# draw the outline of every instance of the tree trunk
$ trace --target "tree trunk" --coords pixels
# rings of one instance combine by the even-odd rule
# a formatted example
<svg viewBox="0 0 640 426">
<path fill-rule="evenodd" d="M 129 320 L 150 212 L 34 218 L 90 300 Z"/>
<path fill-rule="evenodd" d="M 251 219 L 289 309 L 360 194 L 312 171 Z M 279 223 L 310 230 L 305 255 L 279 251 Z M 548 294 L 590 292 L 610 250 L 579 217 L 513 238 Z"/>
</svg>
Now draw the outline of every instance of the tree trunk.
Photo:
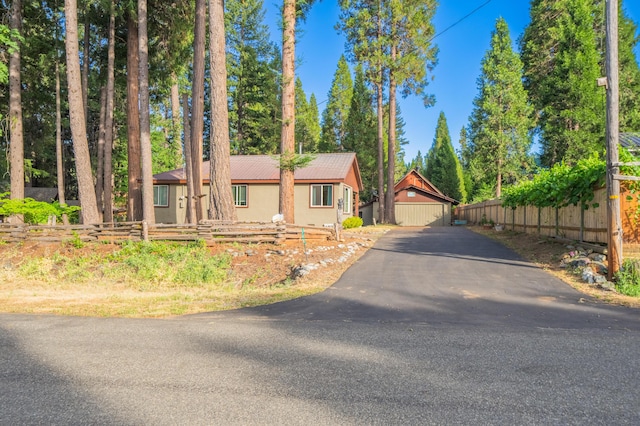
<svg viewBox="0 0 640 426">
<path fill-rule="evenodd" d="M 209 0 L 210 58 L 211 80 L 211 121 L 210 144 L 210 181 L 209 200 L 210 204 L 208 218 L 214 220 L 233 221 L 237 219 L 231 183 L 230 164 L 230 151 L 227 82 L 225 43 L 224 12 L 223 0 Z"/>
<path fill-rule="evenodd" d="M 138 30 L 137 23 L 132 12 L 130 12 L 128 18 L 127 51 L 127 125 L 128 141 L 127 145 L 128 161 L 128 190 L 127 219 L 130 221 L 137 221 L 142 220 L 142 202 L 141 181 L 142 177 L 141 164 L 140 139 L 139 104 L 138 105 L 139 93 L 139 63 Z"/>
<path fill-rule="evenodd" d="M 9 109 L 10 153 L 10 199 L 24 199 L 25 174 L 24 165 L 24 147 L 21 92 L 21 56 L 20 49 L 16 49 L 10 54 L 9 63 L 9 90 L 10 94 Z M 21 0 L 13 0 L 11 8 L 10 28 L 22 33 L 22 7 Z M 9 218 L 10 222 L 19 223 L 23 222 L 22 215 Z"/>
<path fill-rule="evenodd" d="M 99 223 L 99 218 L 94 189 L 90 157 L 88 145 L 83 101 L 78 48 L 78 36 L 77 5 L 76 0 L 65 0 L 65 13 L 67 73 L 69 106 L 70 124 L 72 134 L 77 176 L 79 198 L 81 206 L 81 213 L 82 223 L 91 224 Z"/>
<path fill-rule="evenodd" d="M 189 101 L 188 94 L 184 93 L 183 96 L 183 111 L 184 133 L 184 140 L 183 144 L 184 148 L 185 168 L 185 174 L 187 189 L 186 212 L 185 223 L 191 224 L 195 222 L 196 218 L 195 211 L 194 184 L 193 168 L 190 135 Z"/>
<path fill-rule="evenodd" d="M 102 87 L 100 91 L 100 105 L 99 126 L 96 157 L 97 161 L 96 172 L 96 183 L 95 187 L 97 206 L 99 214 L 102 217 L 104 209 L 104 158 L 105 136 L 106 106 L 106 87 Z"/>
<path fill-rule="evenodd" d="M 384 183 L 385 179 L 384 172 L 384 113 L 383 96 L 384 78 L 382 60 L 378 60 L 378 72 L 376 86 L 377 108 L 377 140 L 378 168 L 378 190 L 379 218 L 380 223 L 385 223 L 386 219 L 385 214 L 385 198 Z M 382 2 L 379 0 L 377 12 L 377 37 L 379 43 L 382 38 Z M 380 51 L 381 58 L 383 54 L 383 50 L 381 46 Z"/>
<path fill-rule="evenodd" d="M 296 5 L 295 0 L 284 0 L 283 13 L 282 84 L 282 128 L 280 154 L 285 161 L 291 158 L 295 153 L 295 39 Z M 294 208 L 294 170 L 288 167 L 281 167 L 280 172 L 279 203 L 279 209 L 286 223 L 294 223 L 295 219 Z"/>
<path fill-rule="evenodd" d="M 148 47 L 147 24 L 147 0 L 138 0 L 138 36 L 139 58 L 139 91 L 140 123 L 140 144 L 142 175 L 142 204 L 143 220 L 150 224 L 155 224 L 155 219 L 153 189 L 152 152 L 151 148 L 150 129 L 150 110 L 148 76 Z"/>
<path fill-rule="evenodd" d="M 177 158 L 183 158 L 183 150 L 180 142 L 181 136 L 180 107 L 180 97 L 178 79 L 174 72 L 172 75 L 172 83 L 170 93 L 171 107 L 172 129 L 171 133 L 173 143 L 177 151 Z"/>
<path fill-rule="evenodd" d="M 90 58 L 90 40 L 89 3 L 87 2 L 84 13 L 84 34 L 82 73 L 82 94 L 85 117 L 87 121 L 86 126 L 88 132 L 89 107 L 88 106 L 88 86 Z"/>
<path fill-rule="evenodd" d="M 193 76 L 192 89 L 191 132 L 192 156 L 192 166 L 194 181 L 194 192 L 196 211 L 196 220 L 199 221 L 205 218 L 205 207 L 202 190 L 203 133 L 204 119 L 204 91 L 205 51 L 206 19 L 206 4 L 205 0 L 196 0 L 195 7 L 194 44 Z"/>
<path fill-rule="evenodd" d="M 388 141 L 387 178 L 387 188 L 385 200 L 386 221 L 391 224 L 395 224 L 395 165 L 396 124 L 396 82 L 393 70 L 389 71 L 389 118 Z M 394 41 L 391 47 L 391 62 L 395 65 L 396 55 L 396 45 Z"/>
<path fill-rule="evenodd" d="M 376 84 L 377 98 L 377 150 L 378 188 L 378 202 L 379 206 L 378 211 L 378 219 L 381 223 L 385 223 L 385 198 L 384 183 L 385 179 L 384 172 L 384 122 L 383 99 L 383 80 L 382 71 L 380 71 L 379 80 Z"/>
<path fill-rule="evenodd" d="M 62 136 L 61 97 L 60 78 L 59 71 L 58 50 L 56 46 L 56 57 L 55 68 L 56 80 L 55 84 L 56 96 L 56 160 L 57 180 L 58 200 L 61 206 L 66 206 L 66 201 L 64 183 L 64 168 L 62 144 Z M 68 226 L 69 222 L 67 215 L 63 214 L 62 216 L 63 224 Z"/>
<path fill-rule="evenodd" d="M 108 40 L 108 54 L 106 99 L 104 147 L 104 178 L 103 182 L 104 186 L 104 207 L 103 218 L 104 222 L 109 223 L 113 222 L 113 191 L 112 187 L 113 183 L 112 160 L 113 144 L 113 126 L 114 104 L 115 78 L 115 10 L 114 0 L 111 0 L 110 5 L 109 33 Z"/>
</svg>

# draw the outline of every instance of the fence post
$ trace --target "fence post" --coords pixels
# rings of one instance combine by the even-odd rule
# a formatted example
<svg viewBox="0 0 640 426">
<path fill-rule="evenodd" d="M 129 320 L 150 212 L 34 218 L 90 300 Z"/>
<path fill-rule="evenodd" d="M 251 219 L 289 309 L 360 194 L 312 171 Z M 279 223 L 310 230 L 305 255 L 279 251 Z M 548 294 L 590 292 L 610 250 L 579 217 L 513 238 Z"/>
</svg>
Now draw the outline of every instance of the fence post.
<svg viewBox="0 0 640 426">
<path fill-rule="evenodd" d="M 148 225 L 147 221 L 142 220 L 142 234 L 141 236 L 143 241 L 147 242 L 149 241 L 149 237 L 148 233 L 149 233 Z"/>
<path fill-rule="evenodd" d="M 559 209 L 557 206 L 555 209 L 555 235 L 557 236 L 561 235 L 559 233 Z"/>
<path fill-rule="evenodd" d="M 541 233 L 541 207 L 538 207 L 538 222 L 537 226 L 538 230 L 538 235 L 542 234 Z"/>
<path fill-rule="evenodd" d="M 584 214 L 585 210 L 583 206 L 581 204 L 581 206 L 580 213 L 581 211 L 580 218 L 580 227 L 579 238 L 581 242 L 584 241 Z"/>
</svg>

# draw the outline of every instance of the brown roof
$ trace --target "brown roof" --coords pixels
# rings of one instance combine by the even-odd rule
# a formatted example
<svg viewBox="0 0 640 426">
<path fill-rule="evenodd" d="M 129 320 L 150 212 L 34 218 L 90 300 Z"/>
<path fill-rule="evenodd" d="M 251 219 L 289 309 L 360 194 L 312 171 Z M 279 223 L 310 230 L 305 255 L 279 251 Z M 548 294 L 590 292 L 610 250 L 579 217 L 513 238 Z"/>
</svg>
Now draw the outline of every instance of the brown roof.
<svg viewBox="0 0 640 426">
<path fill-rule="evenodd" d="M 305 167 L 295 170 L 295 181 L 314 181 L 333 182 L 344 181 L 353 166 L 355 166 L 359 181 L 359 171 L 355 153 L 325 153 L 321 154 L 313 154 L 313 160 Z M 268 155 L 232 155 L 230 159 L 231 177 L 232 182 L 279 182 L 280 173 L 277 157 Z M 184 168 L 153 175 L 156 182 L 170 183 L 178 182 L 182 183 L 186 182 Z M 209 176 L 210 162 L 205 161 L 202 168 L 203 181 L 208 182 Z"/>
</svg>

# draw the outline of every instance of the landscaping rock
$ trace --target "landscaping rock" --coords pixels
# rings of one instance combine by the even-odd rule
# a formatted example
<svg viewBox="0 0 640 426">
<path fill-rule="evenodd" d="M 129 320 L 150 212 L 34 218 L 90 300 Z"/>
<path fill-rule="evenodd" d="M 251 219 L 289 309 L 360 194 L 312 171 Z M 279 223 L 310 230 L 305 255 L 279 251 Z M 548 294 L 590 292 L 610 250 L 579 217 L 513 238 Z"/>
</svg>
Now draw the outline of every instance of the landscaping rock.
<svg viewBox="0 0 640 426">
<path fill-rule="evenodd" d="M 605 280 L 605 281 L 599 284 L 598 287 L 602 288 L 604 290 L 611 291 L 615 291 L 615 287 L 613 283 L 610 282 Z"/>
<path fill-rule="evenodd" d="M 595 275 L 594 278 L 595 283 L 602 287 L 602 285 L 608 282 L 605 276 L 601 275 Z"/>
<path fill-rule="evenodd" d="M 601 275 L 607 275 L 608 271 L 607 265 L 601 262 L 597 261 L 592 261 L 589 265 L 594 272 Z"/>
<path fill-rule="evenodd" d="M 577 258 L 571 259 L 568 263 L 568 265 L 574 268 L 578 268 L 583 267 L 588 265 L 592 262 L 589 258 L 583 257 L 579 257 Z"/>
<path fill-rule="evenodd" d="M 598 262 L 605 262 L 607 259 L 607 257 L 602 254 L 598 253 L 590 253 L 588 257 L 592 260 Z"/>
<path fill-rule="evenodd" d="M 595 279 L 595 275 L 596 275 L 590 268 L 586 268 L 582 270 L 582 274 L 581 276 L 582 280 L 590 284 L 594 284 L 596 282 Z"/>
<path fill-rule="evenodd" d="M 295 267 L 292 272 L 292 275 L 294 279 L 300 278 L 305 276 L 310 273 L 313 269 L 310 265 L 302 265 Z"/>
</svg>

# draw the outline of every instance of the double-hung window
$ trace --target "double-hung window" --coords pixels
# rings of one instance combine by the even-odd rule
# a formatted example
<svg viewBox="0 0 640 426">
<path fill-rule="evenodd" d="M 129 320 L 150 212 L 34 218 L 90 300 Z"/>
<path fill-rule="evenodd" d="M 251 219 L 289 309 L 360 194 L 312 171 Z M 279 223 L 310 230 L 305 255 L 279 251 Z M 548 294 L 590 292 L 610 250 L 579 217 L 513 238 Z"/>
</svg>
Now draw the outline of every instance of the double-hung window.
<svg viewBox="0 0 640 426">
<path fill-rule="evenodd" d="M 155 207 L 168 207 L 169 203 L 168 201 L 169 189 L 169 185 L 153 185 L 153 201 Z"/>
<path fill-rule="evenodd" d="M 247 207 L 247 185 L 232 185 L 232 189 L 234 200 L 235 206 L 240 207 Z"/>
<path fill-rule="evenodd" d="M 322 184 L 320 185 L 311 185 L 311 207 L 333 207 L 333 184 Z"/>
</svg>

